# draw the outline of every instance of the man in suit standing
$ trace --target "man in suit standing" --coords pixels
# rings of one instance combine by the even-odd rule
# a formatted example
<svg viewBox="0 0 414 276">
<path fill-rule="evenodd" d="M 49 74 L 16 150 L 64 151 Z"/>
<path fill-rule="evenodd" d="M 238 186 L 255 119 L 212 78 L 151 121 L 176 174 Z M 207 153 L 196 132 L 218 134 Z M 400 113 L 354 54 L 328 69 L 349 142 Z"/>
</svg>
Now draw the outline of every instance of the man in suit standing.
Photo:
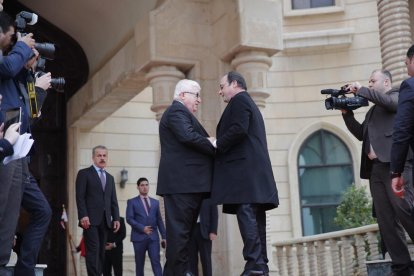
<svg viewBox="0 0 414 276">
<path fill-rule="evenodd" d="M 362 141 L 360 177 L 364 179 L 369 179 L 375 213 L 385 246 L 392 260 L 392 268 L 394 275 L 411 275 L 411 260 L 404 236 L 399 233 L 403 233 L 401 223 L 414 239 L 414 221 L 411 216 L 411 207 L 413 203 L 413 197 L 411 161 L 403 162 L 403 169 L 405 164 L 405 176 L 408 181 L 406 201 L 395 197 L 390 186 L 390 155 L 393 131 L 393 125 L 399 94 L 397 88 L 393 89 L 391 74 L 386 70 L 373 70 L 369 80 L 369 87 L 363 87 L 356 81 L 347 87 L 352 93 L 365 98 L 374 103 L 367 113 L 362 124 L 355 119 L 352 110 L 342 110 L 343 118 L 348 129 L 358 140 Z"/>
<path fill-rule="evenodd" d="M 165 276 L 176 276 L 191 275 L 188 271 L 189 247 L 190 237 L 198 216 L 202 200 L 208 196 L 211 190 L 214 148 L 208 138 L 209 136 L 194 115 L 201 101 L 200 94 L 201 89 L 198 83 L 191 80 L 185 79 L 179 81 L 176 86 L 172 105 L 166 109 L 160 121 L 159 129 L 161 152 L 158 176 L 157 195 L 163 196 L 165 205 L 167 238 L 168 244 L 166 251 L 167 260 L 164 271 Z"/>
<path fill-rule="evenodd" d="M 103 270 L 103 276 L 112 276 L 112 267 L 114 272 L 114 276 L 122 276 L 123 272 L 123 267 L 122 263 L 123 257 L 123 241 L 126 236 L 126 228 L 124 218 L 120 216 L 120 226 L 119 231 L 115 232 L 109 231 L 105 248 L 105 256 Z"/>
<path fill-rule="evenodd" d="M 198 253 L 200 253 L 201 265 L 202 263 L 203 276 L 212 276 L 212 264 L 211 260 L 212 246 L 212 241 L 216 239 L 217 235 L 218 221 L 218 213 L 217 206 L 211 203 L 211 199 L 205 199 L 202 203 L 199 216 L 198 215 L 197 223 L 194 230 L 191 238 L 190 257 L 189 261 L 190 265 L 191 271 L 195 276 L 199 276 L 198 269 Z"/>
<path fill-rule="evenodd" d="M 107 164 L 108 152 L 106 146 L 98 145 L 92 149 L 92 155 L 93 165 L 87 168 L 79 170 L 76 180 L 76 200 L 78 211 L 79 224 L 84 230 L 83 234 L 86 248 L 86 265 L 89 276 L 101 276 L 103 268 L 103 264 L 105 252 L 105 246 L 107 239 L 107 232 L 111 229 L 115 233 L 119 230 L 120 226 L 119 210 L 117 199 L 114 179 L 112 175 L 106 172 L 105 168 Z"/>
<path fill-rule="evenodd" d="M 159 201 L 148 196 L 149 188 L 149 183 L 147 178 L 139 178 L 137 182 L 137 187 L 140 195 L 128 200 L 127 203 L 126 218 L 132 229 L 131 234 L 131 242 L 133 242 L 135 256 L 136 270 L 136 276 L 143 276 L 144 272 L 145 254 L 147 251 L 150 259 L 153 272 L 155 276 L 162 276 L 162 270 L 160 262 L 160 244 L 158 230 L 162 237 L 162 245 L 165 247 L 166 234 L 159 207 Z"/>
<path fill-rule="evenodd" d="M 233 71 L 226 74 L 221 78 L 219 94 L 228 105 L 226 107 L 217 126 L 217 139 L 212 143 L 216 148 L 216 154 L 212 195 L 213 202 L 217 204 L 223 204 L 223 213 L 236 214 L 242 238 L 244 243 L 243 254 L 246 263 L 242 275 L 267 275 L 269 270 L 267 265 L 268 261 L 266 245 L 266 216 L 265 211 L 277 207 L 279 203 L 278 194 L 267 147 L 266 135 L 264 121 L 260 111 L 248 93 L 245 80 L 241 74 Z"/>
</svg>

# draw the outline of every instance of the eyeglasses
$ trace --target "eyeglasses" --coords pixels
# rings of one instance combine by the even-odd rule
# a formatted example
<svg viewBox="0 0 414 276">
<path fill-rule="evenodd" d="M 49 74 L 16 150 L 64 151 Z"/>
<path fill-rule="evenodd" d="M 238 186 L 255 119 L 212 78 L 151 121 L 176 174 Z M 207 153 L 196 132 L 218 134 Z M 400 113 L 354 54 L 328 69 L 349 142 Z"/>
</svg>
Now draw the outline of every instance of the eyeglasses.
<svg viewBox="0 0 414 276">
<path fill-rule="evenodd" d="M 182 92 L 184 93 L 188 93 L 196 96 L 196 98 L 199 98 L 200 97 L 199 93 L 189 92 Z"/>
</svg>

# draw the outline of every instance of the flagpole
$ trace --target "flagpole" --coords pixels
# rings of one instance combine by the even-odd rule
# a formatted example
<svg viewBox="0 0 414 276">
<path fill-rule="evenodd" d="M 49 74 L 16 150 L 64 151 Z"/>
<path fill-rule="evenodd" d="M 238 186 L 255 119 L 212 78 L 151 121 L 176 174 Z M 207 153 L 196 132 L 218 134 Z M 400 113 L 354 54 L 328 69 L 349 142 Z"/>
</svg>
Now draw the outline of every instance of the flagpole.
<svg viewBox="0 0 414 276">
<path fill-rule="evenodd" d="M 74 244 L 71 233 L 70 234 L 69 228 L 67 225 L 67 217 L 66 213 L 65 206 L 63 203 L 62 208 L 63 206 L 62 218 L 64 213 L 66 217 L 66 219 L 64 219 L 64 223 L 66 232 L 67 235 L 70 248 L 72 263 L 75 275 L 76 276 L 77 276 L 77 272 L 75 260 L 74 251 L 75 253 L 74 248 L 76 248 L 76 246 Z"/>
</svg>

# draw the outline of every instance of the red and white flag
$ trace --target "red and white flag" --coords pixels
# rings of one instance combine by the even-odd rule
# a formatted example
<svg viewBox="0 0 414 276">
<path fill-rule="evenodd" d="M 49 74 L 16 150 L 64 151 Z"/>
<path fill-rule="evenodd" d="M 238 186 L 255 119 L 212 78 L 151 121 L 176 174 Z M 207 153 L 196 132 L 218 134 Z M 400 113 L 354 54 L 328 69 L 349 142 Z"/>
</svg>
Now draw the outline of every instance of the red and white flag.
<svg viewBox="0 0 414 276">
<path fill-rule="evenodd" d="M 68 221 L 68 219 L 65 207 L 64 206 L 63 204 L 63 209 L 61 217 L 60 223 L 63 229 L 67 229 L 65 227 L 65 225 Z"/>
</svg>

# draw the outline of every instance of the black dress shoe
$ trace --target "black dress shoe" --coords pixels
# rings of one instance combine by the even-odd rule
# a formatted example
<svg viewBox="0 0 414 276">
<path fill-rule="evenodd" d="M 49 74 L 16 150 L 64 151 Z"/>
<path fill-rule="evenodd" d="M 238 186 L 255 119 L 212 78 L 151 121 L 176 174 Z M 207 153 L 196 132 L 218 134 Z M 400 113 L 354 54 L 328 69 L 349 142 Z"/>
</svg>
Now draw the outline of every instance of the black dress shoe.
<svg viewBox="0 0 414 276">
<path fill-rule="evenodd" d="M 263 270 L 246 270 L 240 275 L 243 276 L 265 276 L 269 275 L 267 273 L 262 271 Z"/>
</svg>

